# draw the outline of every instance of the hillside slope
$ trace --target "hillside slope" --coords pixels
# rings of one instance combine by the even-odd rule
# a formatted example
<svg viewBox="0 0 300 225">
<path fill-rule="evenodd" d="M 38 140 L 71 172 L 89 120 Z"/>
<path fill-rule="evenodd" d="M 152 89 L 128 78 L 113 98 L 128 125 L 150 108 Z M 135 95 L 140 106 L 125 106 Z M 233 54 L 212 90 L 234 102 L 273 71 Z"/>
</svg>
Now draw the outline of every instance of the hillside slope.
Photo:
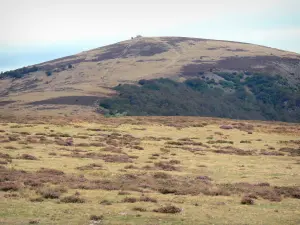
<svg viewBox="0 0 300 225">
<path fill-rule="evenodd" d="M 219 72 L 248 73 L 260 72 L 271 74 L 281 74 L 292 86 L 300 83 L 300 55 L 295 53 L 280 50 L 251 44 L 223 41 L 192 38 L 172 37 L 159 37 L 147 38 L 142 37 L 129 40 L 62 58 L 36 65 L 37 70 L 26 70 L 3 74 L 0 83 L 0 106 L 3 111 L 29 113 L 33 111 L 44 114 L 71 113 L 89 113 L 93 110 L 93 106 L 99 97 L 106 97 L 112 95 L 116 92 L 110 88 L 123 83 L 135 84 L 139 79 L 170 78 L 179 81 L 202 76 L 217 80 L 221 78 L 215 74 Z M 18 77 L 13 79 L 14 75 Z"/>
</svg>

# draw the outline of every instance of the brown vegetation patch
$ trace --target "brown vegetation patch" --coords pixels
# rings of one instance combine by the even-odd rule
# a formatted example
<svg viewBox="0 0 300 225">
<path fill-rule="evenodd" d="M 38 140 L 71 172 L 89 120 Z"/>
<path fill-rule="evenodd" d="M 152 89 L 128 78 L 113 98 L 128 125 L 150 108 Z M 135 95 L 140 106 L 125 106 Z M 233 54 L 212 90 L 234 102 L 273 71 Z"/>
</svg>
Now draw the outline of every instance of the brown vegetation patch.
<svg viewBox="0 0 300 225">
<path fill-rule="evenodd" d="M 131 210 L 142 212 L 146 212 L 148 210 L 146 208 L 142 207 L 135 207 Z"/>
<path fill-rule="evenodd" d="M 221 140 L 217 140 L 215 141 L 211 140 L 206 143 L 211 144 L 234 144 L 234 142 L 233 141 Z"/>
<path fill-rule="evenodd" d="M 9 163 L 7 160 L 0 160 L 0 165 L 5 165 Z"/>
<path fill-rule="evenodd" d="M 209 40 L 207 39 L 196 38 L 182 37 L 161 37 L 160 39 L 166 42 L 171 45 L 176 46 L 182 42 L 186 42 L 190 41 L 195 42 L 201 42 Z"/>
<path fill-rule="evenodd" d="M 207 63 L 189 64 L 182 67 L 181 72 L 181 76 L 199 76 L 198 71 L 209 72 L 215 68 L 219 70 L 229 70 L 244 71 L 248 71 L 252 73 L 258 72 L 263 73 L 267 73 L 271 74 L 275 72 L 276 74 L 278 71 L 278 65 L 273 62 L 278 62 L 285 63 L 291 65 L 295 65 L 299 63 L 299 59 L 295 59 L 275 56 L 257 56 L 253 57 L 249 56 L 242 57 L 227 57 L 215 62 Z M 262 68 L 256 65 L 267 65 Z"/>
<path fill-rule="evenodd" d="M 161 207 L 153 210 L 153 212 L 166 213 L 173 214 L 182 212 L 180 211 L 182 210 L 178 207 L 172 205 L 168 205 L 168 206 Z"/>
<path fill-rule="evenodd" d="M 0 101 L 0 106 L 5 106 L 12 103 L 17 102 L 15 101 Z"/>
<path fill-rule="evenodd" d="M 18 148 L 10 145 L 6 146 L 4 146 L 5 149 L 12 150 L 18 150 Z"/>
<path fill-rule="evenodd" d="M 44 198 L 42 197 L 35 197 L 28 199 L 32 202 L 43 202 L 44 200 Z"/>
<path fill-rule="evenodd" d="M 212 178 L 211 178 L 207 176 L 199 176 L 196 178 L 205 182 L 209 182 L 212 181 Z"/>
<path fill-rule="evenodd" d="M 137 202 L 137 199 L 133 197 L 127 197 L 123 199 L 123 202 L 128 203 L 133 203 Z"/>
<path fill-rule="evenodd" d="M 99 147 L 103 147 L 106 145 L 103 143 L 97 142 L 94 142 L 90 143 L 90 146 Z"/>
<path fill-rule="evenodd" d="M 159 161 L 161 162 L 154 163 L 154 166 L 159 169 L 167 171 L 179 171 L 180 169 L 180 168 L 173 165 L 173 163 L 171 163 L 168 161 Z"/>
<path fill-rule="evenodd" d="M 180 149 L 189 151 L 193 153 L 198 153 L 202 151 L 205 151 L 201 148 L 197 148 L 187 147 L 184 147 L 180 148 Z M 205 146 L 208 147 L 210 146 Z M 203 154 L 205 153 L 200 153 Z"/>
<path fill-rule="evenodd" d="M 90 136 L 82 135 L 75 135 L 72 137 L 82 139 L 88 139 L 89 137 Z"/>
<path fill-rule="evenodd" d="M 222 125 L 221 124 L 220 129 L 230 130 L 228 129 L 233 129 L 233 126 L 229 125 Z"/>
<path fill-rule="evenodd" d="M 91 145 L 88 143 L 79 143 L 77 144 L 76 145 L 76 146 L 83 147 L 89 147 Z"/>
<path fill-rule="evenodd" d="M 141 196 L 139 200 L 139 201 L 146 202 L 150 202 L 157 203 L 157 199 L 149 197 L 150 196 Z"/>
<path fill-rule="evenodd" d="M 237 52 L 247 52 L 248 50 L 238 48 L 234 49 L 227 48 L 226 51 Z"/>
<path fill-rule="evenodd" d="M 140 150 L 144 150 L 144 148 L 140 146 L 136 145 L 130 147 L 133 149 Z"/>
<path fill-rule="evenodd" d="M 93 163 L 91 164 L 86 165 L 84 166 L 78 167 L 75 169 L 84 170 L 99 170 L 103 169 L 103 168 L 102 164 L 97 163 Z"/>
<path fill-rule="evenodd" d="M 128 165 L 123 168 L 125 169 L 139 169 L 139 168 L 133 165 Z"/>
<path fill-rule="evenodd" d="M 271 156 L 284 156 L 285 154 L 281 152 L 275 151 L 268 151 L 264 149 L 263 148 L 260 152 L 260 155 Z"/>
<path fill-rule="evenodd" d="M 300 145 L 300 140 L 291 140 L 287 141 L 279 141 L 280 144 L 295 144 Z"/>
<path fill-rule="evenodd" d="M 4 180 L 3 182 L 1 178 L 0 186 L 0 190 L 3 191 L 15 191 L 19 190 L 21 186 L 20 185 L 20 184 L 16 182 L 6 181 L 5 182 L 5 178 L 2 179 Z"/>
<path fill-rule="evenodd" d="M 103 200 L 99 203 L 102 205 L 112 205 L 112 202 L 108 200 Z"/>
<path fill-rule="evenodd" d="M 191 139 L 190 139 L 184 138 L 186 139 L 180 139 L 177 141 L 168 141 L 164 144 L 169 145 L 170 145 L 174 146 L 172 145 L 179 146 L 189 145 L 198 146 L 202 146 L 206 147 L 206 145 L 205 145 L 201 142 L 196 142 Z"/>
<path fill-rule="evenodd" d="M 300 156 L 300 148 L 292 148 L 286 147 L 284 148 L 280 148 L 279 151 L 284 152 L 288 152 L 290 156 Z"/>
<path fill-rule="evenodd" d="M 181 163 L 180 160 L 173 160 L 175 159 L 171 160 L 168 162 L 171 164 L 180 164 Z"/>
<path fill-rule="evenodd" d="M 12 159 L 12 158 L 9 154 L 5 153 L 1 153 L 0 151 L 0 158 L 7 159 Z"/>
<path fill-rule="evenodd" d="M 166 140 L 164 141 L 172 140 L 172 138 L 166 137 L 159 137 L 149 136 L 145 136 L 147 137 L 143 137 L 142 140 L 151 141 L 161 141 Z"/>
<path fill-rule="evenodd" d="M 119 190 L 118 195 L 130 195 L 130 193 L 125 191 L 120 191 Z"/>
<path fill-rule="evenodd" d="M 28 154 L 23 154 L 19 157 L 18 158 L 18 159 L 31 160 L 38 160 L 38 158 L 32 155 Z"/>
<path fill-rule="evenodd" d="M 245 156 L 254 155 L 256 154 L 256 150 L 244 150 L 239 148 L 231 147 L 233 146 L 228 146 L 217 150 L 212 150 L 213 152 L 221 154 L 229 154 Z"/>
<path fill-rule="evenodd" d="M 16 141 L 20 140 L 20 136 L 17 134 L 10 134 L 8 137 L 9 141 Z"/>
<path fill-rule="evenodd" d="M 241 140 L 240 143 L 244 143 L 251 144 L 252 142 L 248 140 Z"/>
<path fill-rule="evenodd" d="M 62 175 L 66 174 L 62 171 L 55 169 L 45 168 L 42 168 L 36 172 L 38 173 L 48 175 L 55 175 L 53 176 L 58 175 Z"/>
<path fill-rule="evenodd" d="M 47 187 L 49 188 L 44 188 L 38 191 L 38 193 L 42 195 L 43 198 L 50 199 L 58 199 L 61 195 L 63 193 L 60 189 L 56 188 L 51 188 Z"/>
<path fill-rule="evenodd" d="M 164 172 L 155 172 L 152 176 L 156 179 L 170 179 L 171 177 L 172 176 Z"/>
<path fill-rule="evenodd" d="M 28 137 L 26 137 L 26 141 L 29 143 L 38 143 L 39 142 L 39 138 L 38 137 L 30 136 Z"/>
<path fill-rule="evenodd" d="M 127 155 L 123 154 L 124 155 L 118 155 L 104 154 L 106 155 L 102 155 L 101 158 L 106 162 L 122 163 L 127 163 L 132 162 L 131 158 Z"/>
<path fill-rule="evenodd" d="M 253 205 L 254 204 L 254 200 L 248 196 L 244 196 L 241 201 L 241 204 L 248 205 Z"/>
<path fill-rule="evenodd" d="M 37 101 L 28 103 L 28 105 L 45 105 L 49 104 L 54 105 L 58 104 L 63 105 L 78 105 L 89 106 L 93 106 L 93 105 L 96 101 L 100 99 L 100 97 L 96 96 L 61 96 L 63 97 L 52 98 L 40 101 Z"/>
<path fill-rule="evenodd" d="M 105 129 L 99 128 L 87 128 L 87 131 L 96 131 L 94 132 L 107 131 Z"/>
<path fill-rule="evenodd" d="M 73 146 L 74 144 L 73 138 L 68 138 L 64 140 L 65 139 L 60 138 L 56 138 L 55 142 L 57 145 L 66 146 Z"/>
<path fill-rule="evenodd" d="M 2 196 L 5 198 L 18 198 L 21 196 L 17 193 L 7 193 Z"/>
<path fill-rule="evenodd" d="M 112 146 L 108 146 L 110 147 L 106 147 L 102 149 L 104 151 L 116 153 L 123 153 L 121 148 L 114 147 Z"/>
<path fill-rule="evenodd" d="M 72 196 L 67 196 L 62 198 L 60 201 L 60 202 L 67 203 L 85 203 L 86 201 L 86 200 L 80 197 L 75 195 L 70 195 Z"/>
<path fill-rule="evenodd" d="M 238 183 L 234 184 L 226 184 L 220 185 L 227 190 L 232 193 L 245 193 L 250 192 L 259 197 L 270 200 L 271 201 L 281 201 L 282 196 L 287 197 L 297 198 L 300 192 L 300 188 L 298 187 L 276 187 L 278 186 L 273 187 L 271 186 L 267 183 L 256 184 L 242 183 Z"/>
<path fill-rule="evenodd" d="M 104 216 L 103 215 L 97 216 L 99 215 L 91 215 L 90 218 L 90 220 L 95 221 L 100 221 L 104 219 Z"/>
<path fill-rule="evenodd" d="M 248 123 L 244 123 L 240 122 L 238 123 L 234 123 L 232 124 L 234 128 L 242 131 L 249 132 L 253 131 L 254 129 L 254 125 Z"/>
<path fill-rule="evenodd" d="M 136 158 L 139 156 L 129 156 L 126 154 L 118 154 L 120 155 L 112 154 L 104 154 L 92 152 L 90 152 L 83 154 L 76 152 L 73 151 L 72 154 L 66 155 L 68 154 L 64 154 L 64 156 L 78 158 L 86 158 L 101 159 L 105 161 L 106 162 L 125 163 L 129 163 L 133 162 L 132 159 L 132 158 Z"/>
<path fill-rule="evenodd" d="M 31 134 L 29 132 L 21 131 L 22 132 L 18 132 L 16 133 L 26 136 Z"/>
</svg>

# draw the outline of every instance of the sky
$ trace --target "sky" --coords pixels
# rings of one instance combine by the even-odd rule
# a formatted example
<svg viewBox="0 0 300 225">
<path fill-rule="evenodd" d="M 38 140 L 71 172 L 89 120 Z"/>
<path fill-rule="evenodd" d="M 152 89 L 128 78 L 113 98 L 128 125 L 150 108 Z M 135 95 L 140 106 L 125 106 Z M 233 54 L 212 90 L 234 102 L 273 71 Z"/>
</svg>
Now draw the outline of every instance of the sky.
<svg viewBox="0 0 300 225">
<path fill-rule="evenodd" d="M 150 0 L 83 0 L 0 0 L 0 72 L 35 64 L 60 57 L 66 56 L 128 39 L 139 34 L 143 36 L 175 36 L 194 37 L 245 42 L 262 45 L 300 53 L 300 0 L 204 0 Z"/>
</svg>

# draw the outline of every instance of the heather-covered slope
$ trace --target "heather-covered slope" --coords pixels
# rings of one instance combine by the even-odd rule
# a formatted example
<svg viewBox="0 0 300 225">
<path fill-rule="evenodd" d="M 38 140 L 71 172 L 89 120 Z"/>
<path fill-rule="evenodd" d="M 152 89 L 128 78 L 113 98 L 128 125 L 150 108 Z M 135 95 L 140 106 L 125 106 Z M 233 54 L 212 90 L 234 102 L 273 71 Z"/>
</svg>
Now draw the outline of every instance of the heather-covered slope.
<svg viewBox="0 0 300 225">
<path fill-rule="evenodd" d="M 0 106 L 3 111 L 11 112 L 53 114 L 88 113 L 94 110 L 93 106 L 98 105 L 95 99 L 116 94 L 111 88 L 120 84 L 135 84 L 142 79 L 169 78 L 181 82 L 187 79 L 193 79 L 202 76 L 217 80 L 221 78 L 215 74 L 222 72 L 239 74 L 256 73 L 263 73 L 271 75 L 279 74 L 288 81 L 289 85 L 296 86 L 300 80 L 299 54 L 251 44 L 223 41 L 192 38 L 172 37 L 157 37 L 147 38 L 141 37 L 80 53 L 75 55 L 57 59 L 27 68 L 9 72 L 1 75 L 0 86 Z"/>
</svg>

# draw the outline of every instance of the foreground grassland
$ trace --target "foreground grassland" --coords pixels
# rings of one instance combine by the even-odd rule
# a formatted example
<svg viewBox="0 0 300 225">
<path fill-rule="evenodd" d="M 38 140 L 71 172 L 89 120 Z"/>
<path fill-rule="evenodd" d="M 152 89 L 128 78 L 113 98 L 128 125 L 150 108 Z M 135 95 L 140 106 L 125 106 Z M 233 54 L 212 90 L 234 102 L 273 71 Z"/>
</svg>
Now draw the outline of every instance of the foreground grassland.
<svg viewBox="0 0 300 225">
<path fill-rule="evenodd" d="M 300 224 L 300 124 L 224 120 L 220 119 L 180 117 L 128 117 L 126 118 L 104 118 L 92 121 L 69 119 L 55 119 L 1 118 L 0 127 L 0 224 Z"/>
</svg>

